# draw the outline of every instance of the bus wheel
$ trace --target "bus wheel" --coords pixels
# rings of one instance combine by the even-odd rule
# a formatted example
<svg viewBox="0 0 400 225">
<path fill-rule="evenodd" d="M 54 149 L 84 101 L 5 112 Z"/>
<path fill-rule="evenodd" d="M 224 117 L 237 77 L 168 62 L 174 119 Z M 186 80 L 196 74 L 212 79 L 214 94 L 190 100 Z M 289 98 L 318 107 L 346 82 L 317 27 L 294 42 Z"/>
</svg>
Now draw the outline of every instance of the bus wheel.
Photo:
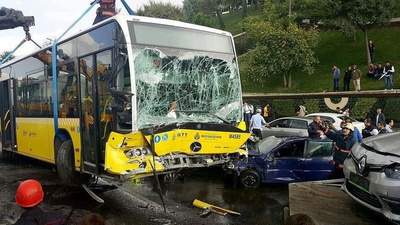
<svg viewBox="0 0 400 225">
<path fill-rule="evenodd" d="M 70 185 L 81 185 L 87 183 L 88 183 L 89 179 L 88 175 L 78 173 L 75 169 L 74 156 L 73 146 L 71 140 L 66 140 L 68 141 L 63 142 L 59 149 L 57 153 L 57 161 L 56 159 L 57 167 L 57 171 L 60 178 L 63 183 Z"/>
</svg>

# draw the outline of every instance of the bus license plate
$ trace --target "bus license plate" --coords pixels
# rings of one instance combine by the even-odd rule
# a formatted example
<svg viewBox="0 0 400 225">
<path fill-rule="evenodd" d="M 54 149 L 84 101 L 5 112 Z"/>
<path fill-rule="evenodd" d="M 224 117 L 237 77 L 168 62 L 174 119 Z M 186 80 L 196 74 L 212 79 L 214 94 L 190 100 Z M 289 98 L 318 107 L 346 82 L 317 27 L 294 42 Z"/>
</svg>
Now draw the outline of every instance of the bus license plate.
<svg viewBox="0 0 400 225">
<path fill-rule="evenodd" d="M 349 180 L 358 186 L 362 188 L 361 189 L 367 192 L 369 192 L 369 189 L 370 181 L 367 179 L 354 173 L 350 173 L 350 177 Z"/>
</svg>

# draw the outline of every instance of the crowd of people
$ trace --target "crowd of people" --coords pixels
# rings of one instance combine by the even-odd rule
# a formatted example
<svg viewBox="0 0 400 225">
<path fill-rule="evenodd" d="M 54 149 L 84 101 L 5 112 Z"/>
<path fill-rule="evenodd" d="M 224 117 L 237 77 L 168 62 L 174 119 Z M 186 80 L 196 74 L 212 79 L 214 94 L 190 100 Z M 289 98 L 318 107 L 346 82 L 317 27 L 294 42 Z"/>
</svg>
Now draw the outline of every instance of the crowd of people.
<svg viewBox="0 0 400 225">
<path fill-rule="evenodd" d="M 384 80 L 384 90 L 389 90 L 387 89 L 393 90 L 394 86 L 393 85 L 393 78 L 395 70 L 394 66 L 389 62 L 391 61 L 386 61 L 384 65 L 380 63 L 375 64 L 375 47 L 371 40 L 369 43 L 369 49 L 371 62 L 370 62 L 366 76 L 370 79 Z M 350 66 L 345 70 L 343 80 L 343 91 L 350 91 L 350 85 L 352 79 L 355 91 L 361 91 L 361 80 L 362 74 L 361 70 L 356 65 L 352 65 L 354 66 Z M 333 81 L 333 91 L 335 92 L 339 91 L 339 87 L 341 72 L 337 65 L 334 65 L 332 69 Z"/>
</svg>

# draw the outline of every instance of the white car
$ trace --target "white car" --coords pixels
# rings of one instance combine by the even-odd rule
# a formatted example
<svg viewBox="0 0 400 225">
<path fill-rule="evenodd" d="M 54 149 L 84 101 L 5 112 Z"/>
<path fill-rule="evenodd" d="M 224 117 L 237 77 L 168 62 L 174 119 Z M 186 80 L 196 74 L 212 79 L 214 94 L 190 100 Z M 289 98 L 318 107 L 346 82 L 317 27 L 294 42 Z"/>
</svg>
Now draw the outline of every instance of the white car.
<svg viewBox="0 0 400 225">
<path fill-rule="evenodd" d="M 340 130 L 341 129 L 340 126 L 341 122 L 343 121 L 345 117 L 351 119 L 353 125 L 359 130 L 360 134 L 365 127 L 364 123 L 362 122 L 360 122 L 350 117 L 346 117 L 344 114 L 330 113 L 312 113 L 314 114 L 309 114 L 305 117 L 313 117 L 318 116 L 320 117 L 322 121 L 327 121 L 333 123 L 333 124 L 335 128 Z"/>
<path fill-rule="evenodd" d="M 363 140 L 363 143 L 356 143 L 351 150 L 351 153 L 345 161 L 343 170 L 345 179 L 342 189 L 354 200 L 370 209 L 382 214 L 389 219 L 400 222 L 400 133 L 394 132 L 370 137 Z"/>
</svg>

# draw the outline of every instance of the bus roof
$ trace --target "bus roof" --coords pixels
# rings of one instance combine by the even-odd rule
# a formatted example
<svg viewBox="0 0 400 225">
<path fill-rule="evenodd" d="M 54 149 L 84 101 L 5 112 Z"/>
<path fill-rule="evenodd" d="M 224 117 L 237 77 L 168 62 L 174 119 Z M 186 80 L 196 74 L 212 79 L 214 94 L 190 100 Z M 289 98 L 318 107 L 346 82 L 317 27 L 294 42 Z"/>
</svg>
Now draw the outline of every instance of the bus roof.
<svg viewBox="0 0 400 225">
<path fill-rule="evenodd" d="M 117 15 L 112 17 L 97 24 L 87 28 L 79 32 L 66 37 L 61 40 L 58 45 L 65 43 L 69 40 L 88 32 L 94 29 L 110 22 L 114 20 L 121 24 L 126 21 L 132 21 L 158 24 L 172 26 L 197 30 L 219 34 L 226 35 L 232 37 L 232 34 L 226 31 L 216 29 L 198 25 L 194 24 L 187 23 L 179 21 L 164 19 L 148 17 L 139 16 L 123 15 Z M 44 48 L 42 48 L 27 55 L 21 56 L 7 62 L 1 65 L 0 64 L 0 69 L 4 68 L 10 65 L 29 57 L 38 53 L 44 50 L 51 50 L 51 45 Z"/>
</svg>

